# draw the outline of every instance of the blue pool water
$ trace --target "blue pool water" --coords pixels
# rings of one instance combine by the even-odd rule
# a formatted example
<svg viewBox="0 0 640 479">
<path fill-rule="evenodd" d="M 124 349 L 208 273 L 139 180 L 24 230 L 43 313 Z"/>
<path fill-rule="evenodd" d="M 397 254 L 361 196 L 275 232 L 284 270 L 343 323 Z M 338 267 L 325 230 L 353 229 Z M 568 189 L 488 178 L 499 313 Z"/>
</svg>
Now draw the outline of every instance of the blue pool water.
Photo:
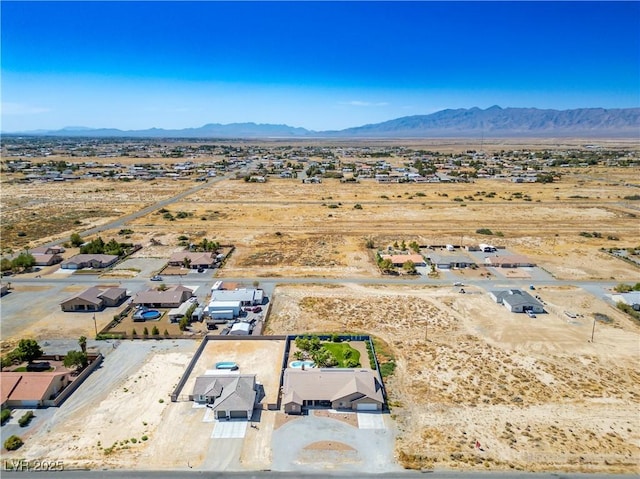
<svg viewBox="0 0 640 479">
<path fill-rule="evenodd" d="M 312 361 L 292 361 L 289 366 L 292 368 L 302 368 L 304 364 L 305 369 L 306 368 L 311 368 L 315 367 L 315 363 Z"/>
<path fill-rule="evenodd" d="M 238 367 L 237 363 L 233 362 L 219 362 L 215 364 L 216 369 L 222 369 L 233 370 L 238 369 Z"/>
<path fill-rule="evenodd" d="M 156 310 L 148 310 L 141 313 L 142 318 L 146 320 L 150 320 L 157 319 L 161 316 L 160 312 Z"/>
</svg>

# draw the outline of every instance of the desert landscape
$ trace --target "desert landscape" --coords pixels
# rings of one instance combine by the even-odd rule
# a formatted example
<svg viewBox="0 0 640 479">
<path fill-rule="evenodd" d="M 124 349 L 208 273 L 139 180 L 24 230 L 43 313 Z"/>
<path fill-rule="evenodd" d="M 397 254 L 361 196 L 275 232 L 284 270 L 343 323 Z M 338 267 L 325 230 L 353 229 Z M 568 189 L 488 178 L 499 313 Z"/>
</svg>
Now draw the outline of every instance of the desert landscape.
<svg viewBox="0 0 640 479">
<path fill-rule="evenodd" d="M 112 178 L 24 182 L 22 172 L 2 170 L 2 253 L 8 256 L 48 243 L 66 244 L 74 232 L 87 241 L 99 236 L 142 245 L 127 260 L 132 267 L 119 266 L 91 277 L 94 282 L 141 291 L 151 275 L 161 271 L 170 255 L 208 238 L 234 249 L 214 276 L 202 276 L 199 284 L 227 278 L 275 286 L 264 334 L 329 333 L 364 333 L 374 335 L 381 364 L 386 364 L 385 385 L 396 435 L 394 458 L 405 469 L 456 469 L 638 473 L 640 452 L 640 376 L 637 370 L 640 323 L 617 309 L 606 296 L 616 283 L 638 283 L 639 267 L 612 255 L 608 250 L 638 248 L 637 166 L 607 165 L 605 161 L 578 167 L 544 166 L 554 181 L 517 183 L 508 178 L 472 178 L 469 182 L 381 183 L 370 177 L 347 183 L 331 176 L 314 185 L 269 172 L 280 143 L 237 142 L 244 164 L 196 183 L 194 177 L 117 180 Z M 166 398 L 197 347 L 195 340 L 171 349 L 166 340 L 160 352 L 146 348 L 130 378 L 114 380 L 111 389 L 93 393 L 100 403 L 94 412 L 79 398 L 71 411 L 49 423 L 60 444 L 47 452 L 76 466 L 126 468 L 145 460 L 145 468 L 184 468 L 185 453 L 193 464 L 219 469 L 266 468 L 270 464 L 269 434 L 287 422 L 283 413 L 264 414 L 264 431 L 249 430 L 244 446 L 233 446 L 241 462 L 223 463 L 212 460 L 205 443 L 190 451 L 172 448 L 169 429 L 183 419 L 202 435 L 210 434 L 200 417 L 183 403 L 168 404 Z M 10 351 L 23 336 L 43 341 L 93 335 L 93 329 L 107 325 L 115 311 L 73 318 L 59 311 L 58 301 L 85 288 L 78 275 L 64 275 L 56 265 L 7 277 L 12 292 L 3 302 L 2 352 Z M 395 277 L 383 276 L 376 263 L 376 253 L 400 242 L 465 247 L 485 242 L 532 259 L 545 280 L 536 279 L 535 272 L 519 268 L 487 274 L 489 268 L 451 270 Z M 374 142 L 357 158 L 343 155 L 341 162 L 377 161 L 405 169 L 414 153 L 401 149 L 438 150 L 440 157 L 470 158 L 478 143 L 462 139 L 441 141 Z M 547 312 L 534 318 L 510 312 L 487 295 L 491 289 L 526 286 L 533 281 Z M 483 146 L 488 151 L 535 151 L 585 150 L 583 141 L 496 140 Z M 16 453 L 22 457 L 44 457 L 50 438 L 40 430 Z M 169 170 L 179 163 L 175 158 L 121 158 L 120 171 L 147 162 Z M 637 162 L 635 143 L 602 141 L 601 145 Z M 355 141 L 346 146 L 335 140 L 319 146 L 353 155 L 366 145 Z M 221 154 L 195 158 L 196 167 L 210 168 L 231 158 Z M 17 298 L 34 297 L 31 317 L 21 320 Z M 66 428 L 82 429 L 73 446 L 63 445 Z M 349 451 L 349 446 L 319 441 L 313 448 Z M 143 418 L 132 393 L 150 405 Z M 80 165 L 88 159 L 62 156 L 54 159 Z M 198 371 L 208 368 L 216 353 L 207 353 Z M 304 163 L 321 163 L 327 159 L 311 153 Z M 90 157 L 93 164 L 112 164 L 114 159 Z M 113 428 L 100 426 L 118 410 Z M 120 347 L 135 350 L 136 341 L 124 341 Z M 248 180 L 267 172 L 265 182 Z M 295 148 L 320 147 L 314 143 L 301 143 Z M 67 244 L 66 258 L 78 251 Z M 259 146 L 262 157 L 248 154 Z M 465 283 L 465 295 L 453 282 Z M 30 158 L 32 164 L 52 158 Z"/>
</svg>

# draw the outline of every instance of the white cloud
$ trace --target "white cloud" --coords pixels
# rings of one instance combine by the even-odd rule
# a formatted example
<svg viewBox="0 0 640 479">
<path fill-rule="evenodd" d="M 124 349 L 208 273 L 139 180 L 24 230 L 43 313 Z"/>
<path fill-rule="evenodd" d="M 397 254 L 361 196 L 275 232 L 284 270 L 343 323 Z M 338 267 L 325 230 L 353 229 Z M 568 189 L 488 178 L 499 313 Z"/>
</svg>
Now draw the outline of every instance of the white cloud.
<svg viewBox="0 0 640 479">
<path fill-rule="evenodd" d="M 386 102 L 370 102 L 354 100 L 353 101 L 345 102 L 340 102 L 340 105 L 352 106 L 363 107 L 378 107 L 387 106 L 390 104 Z"/>
<path fill-rule="evenodd" d="M 39 114 L 46 113 L 51 111 L 51 109 L 42 107 L 38 107 L 30 105 L 18 103 L 6 102 L 2 102 L 1 107 L 2 115 L 34 115 Z"/>
</svg>

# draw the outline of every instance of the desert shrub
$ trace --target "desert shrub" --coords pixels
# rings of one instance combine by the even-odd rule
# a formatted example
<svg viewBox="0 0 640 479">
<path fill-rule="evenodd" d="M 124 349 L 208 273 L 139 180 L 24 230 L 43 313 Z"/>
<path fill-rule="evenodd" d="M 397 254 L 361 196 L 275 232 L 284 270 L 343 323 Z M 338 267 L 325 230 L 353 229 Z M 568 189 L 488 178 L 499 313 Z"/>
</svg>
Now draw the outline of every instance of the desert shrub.
<svg viewBox="0 0 640 479">
<path fill-rule="evenodd" d="M 358 209 L 360 210 L 362 209 L 362 205 L 358 203 L 354 205 L 354 209 Z"/>
<path fill-rule="evenodd" d="M 20 427 L 26 427 L 30 422 L 34 415 L 32 411 L 27 411 L 18 421 Z"/>
<path fill-rule="evenodd" d="M 5 439 L 4 445 L 5 449 L 11 451 L 19 449 L 24 443 L 21 438 L 15 435 L 11 435 L 6 441 Z"/>
<path fill-rule="evenodd" d="M 625 293 L 630 292 L 634 289 L 633 286 L 632 286 L 628 284 L 623 283 L 619 284 L 614 287 L 614 291 L 615 291 L 619 293 Z"/>
<path fill-rule="evenodd" d="M 477 229 L 476 232 L 477 234 L 488 235 L 493 235 L 493 233 L 490 229 L 486 228 L 479 228 L 481 229 Z"/>
<path fill-rule="evenodd" d="M 146 435 L 144 435 L 141 437 L 141 441 L 146 441 L 148 440 L 148 436 Z"/>
<path fill-rule="evenodd" d="M 394 361 L 391 361 L 380 364 L 380 371 L 381 375 L 383 378 L 391 375 L 394 373 L 396 367 L 396 363 Z"/>
<path fill-rule="evenodd" d="M 1 424 L 3 424 L 10 419 L 11 415 L 11 411 L 8 409 L 3 409 L 0 414 Z"/>
<path fill-rule="evenodd" d="M 154 336 L 158 336 L 160 333 L 158 328 L 156 327 L 158 326 L 154 326 L 152 329 L 152 333 L 150 333 Z"/>
<path fill-rule="evenodd" d="M 331 341 L 336 343 L 341 342 L 340 336 L 339 335 L 334 333 L 331 337 Z"/>
</svg>

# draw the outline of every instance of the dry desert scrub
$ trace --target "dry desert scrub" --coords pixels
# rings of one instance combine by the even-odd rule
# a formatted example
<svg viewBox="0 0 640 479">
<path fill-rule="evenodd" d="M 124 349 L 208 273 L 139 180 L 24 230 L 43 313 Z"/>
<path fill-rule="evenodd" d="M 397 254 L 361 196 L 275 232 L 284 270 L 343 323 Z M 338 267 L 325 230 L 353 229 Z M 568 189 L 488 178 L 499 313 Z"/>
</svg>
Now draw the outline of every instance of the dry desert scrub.
<svg viewBox="0 0 640 479">
<path fill-rule="evenodd" d="M 567 328 L 566 323 L 555 324 L 551 317 L 537 323 L 512 315 L 502 308 L 475 309 L 472 317 L 457 306 L 461 300 L 448 289 L 405 287 L 367 287 L 352 285 L 328 288 L 316 285 L 278 287 L 268 327 L 271 332 L 349 331 L 371 333 L 386 341 L 396 358 L 396 373 L 387 380 L 391 411 L 398 427 L 397 452 L 400 463 L 409 468 L 455 468 L 637 472 L 636 459 L 640 453 L 637 411 L 640 401 L 640 377 L 633 359 L 623 346 L 617 353 L 607 347 L 604 356 L 597 350 L 586 352 L 590 347 L 578 329 L 570 329 L 560 338 L 564 347 L 541 348 L 527 342 L 526 337 L 538 328 Z M 514 331 L 497 337 L 490 337 L 490 331 L 511 320 Z M 620 329 L 600 325 L 603 338 Z M 626 321 L 627 334 L 638 336 L 637 328 Z"/>
</svg>

